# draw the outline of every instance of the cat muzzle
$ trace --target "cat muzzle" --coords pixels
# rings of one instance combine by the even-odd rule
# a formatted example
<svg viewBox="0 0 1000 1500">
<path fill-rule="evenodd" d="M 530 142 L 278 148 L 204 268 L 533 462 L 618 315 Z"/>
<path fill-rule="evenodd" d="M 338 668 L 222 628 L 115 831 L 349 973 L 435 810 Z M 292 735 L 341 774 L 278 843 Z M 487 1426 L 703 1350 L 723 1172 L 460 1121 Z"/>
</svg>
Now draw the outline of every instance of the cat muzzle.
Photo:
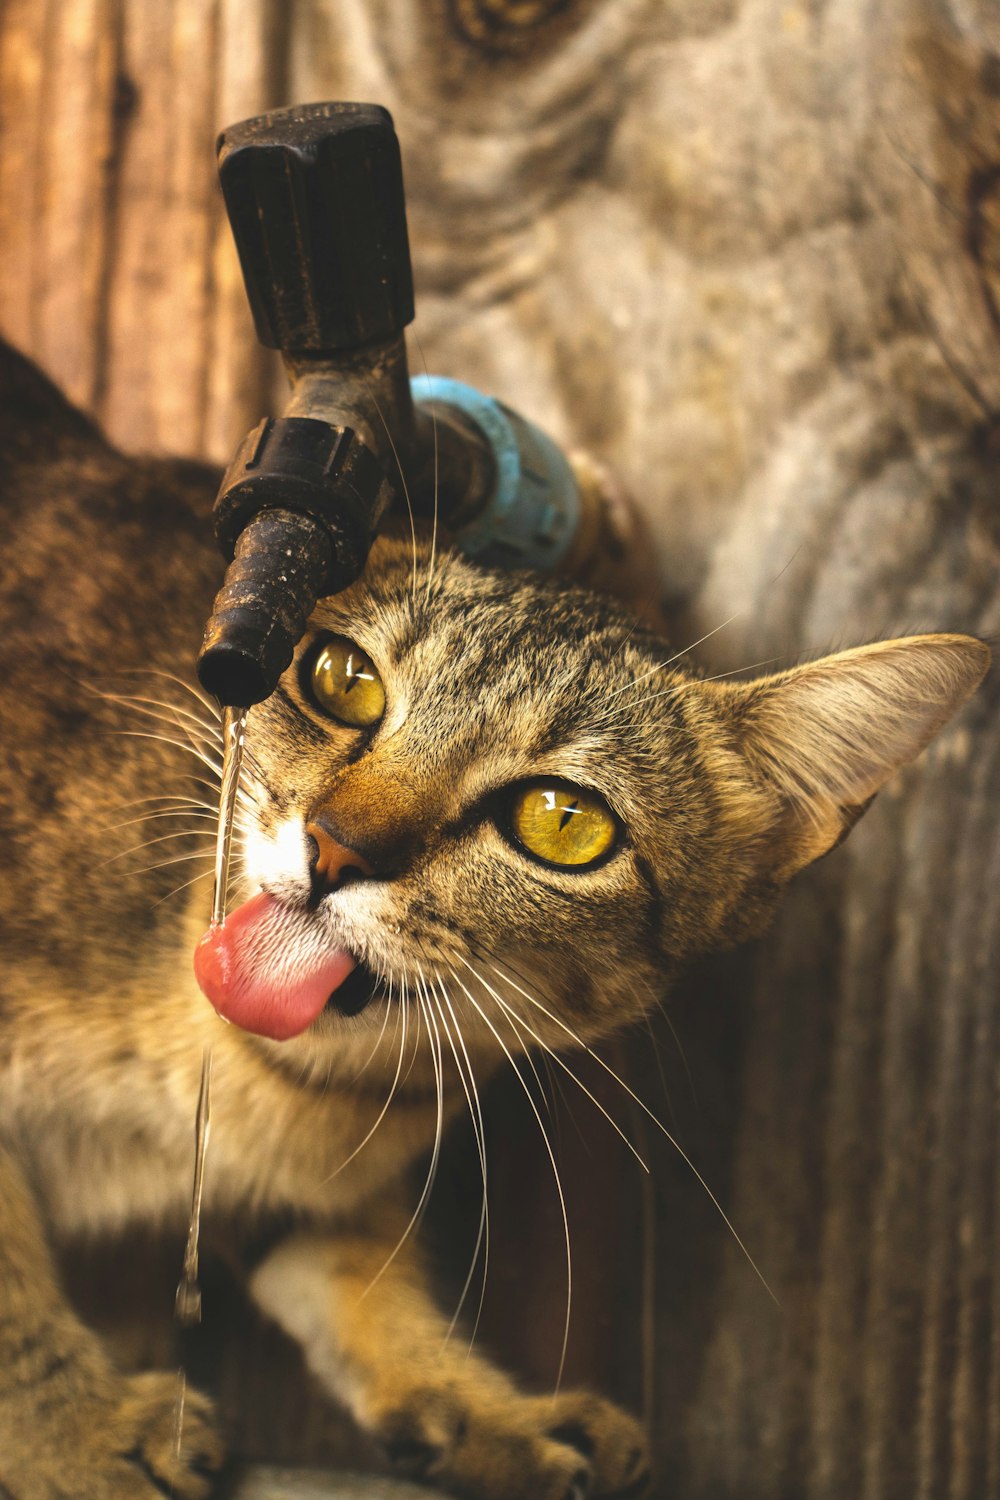
<svg viewBox="0 0 1000 1500">
<path fill-rule="evenodd" d="M 222 1018 L 248 1031 L 280 1042 L 306 1031 L 329 1004 L 338 1009 L 337 993 L 358 967 L 354 956 L 344 948 L 331 948 L 328 931 L 308 910 L 290 907 L 263 891 L 230 914 L 224 925 L 211 927 L 195 950 L 194 967 L 199 986 Z M 359 980 L 343 994 L 343 1014 L 357 1014 L 371 999 L 374 991 Z"/>
<path fill-rule="evenodd" d="M 309 866 L 311 885 L 310 905 L 314 909 L 325 896 L 356 881 L 374 877 L 376 872 L 363 855 L 339 842 L 321 817 L 306 824 L 305 832 L 310 853 Z"/>
</svg>

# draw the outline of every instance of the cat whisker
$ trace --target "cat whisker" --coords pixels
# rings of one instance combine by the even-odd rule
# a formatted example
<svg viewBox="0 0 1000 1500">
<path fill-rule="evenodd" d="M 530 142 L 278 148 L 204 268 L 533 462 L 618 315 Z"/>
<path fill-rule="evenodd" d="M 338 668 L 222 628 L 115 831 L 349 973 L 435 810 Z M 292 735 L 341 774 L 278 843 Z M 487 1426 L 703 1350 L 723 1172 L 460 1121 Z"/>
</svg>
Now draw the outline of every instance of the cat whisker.
<svg viewBox="0 0 1000 1500">
<path fill-rule="evenodd" d="M 648 982 L 640 976 L 636 976 L 636 982 L 640 984 L 650 998 L 652 1004 L 662 1018 L 669 1031 L 682 1065 L 693 1103 L 698 1107 L 697 1091 L 689 1063 L 677 1029 L 662 997 L 656 993 Z M 660 1048 L 648 1014 L 643 1017 L 649 1034 L 657 1066 L 671 1118 L 675 1119 L 670 1092 L 660 1055 Z"/>
<path fill-rule="evenodd" d="M 693 650 L 720 632 L 738 618 L 743 611 L 736 611 L 720 624 L 662 662 L 658 663 L 613 692 L 609 693 L 606 701 L 610 702 L 632 690 L 646 679 L 669 667 Z"/>
<path fill-rule="evenodd" d="M 649 1172 L 650 1168 L 637 1149 L 621 1127 L 605 1107 L 559 1055 L 550 1048 L 534 1029 L 520 1016 L 492 988 L 490 992 L 495 998 L 515 1029 L 523 1029 L 552 1061 L 576 1084 L 608 1121 L 645 1172 Z"/>
<path fill-rule="evenodd" d="M 672 1095 L 662 1060 L 660 1048 L 649 1014 L 645 1013 L 641 1018 L 647 1034 L 659 1079 L 665 1097 L 667 1113 L 672 1126 L 676 1128 L 678 1124 L 678 1118 L 674 1107 Z M 697 1106 L 697 1102 L 692 1083 L 691 1088 L 692 1098 Z M 690 1072 L 684 1066 L 690 1083 L 691 1081 Z M 676 1042 L 676 1036 L 671 1025 L 671 1031 Z M 661 1008 L 661 1012 L 666 1020 L 666 1014 Z"/>
<path fill-rule="evenodd" d="M 152 846 L 168 841 L 183 838 L 204 837 L 205 830 L 181 829 L 157 836 L 124 850 L 118 852 L 96 865 L 94 869 L 102 869 L 115 862 Z"/>
<path fill-rule="evenodd" d="M 618 656 L 625 648 L 636 632 L 639 626 L 637 621 L 629 629 L 612 654 L 611 660 Z"/>
<path fill-rule="evenodd" d="M 220 748 L 218 737 L 200 728 L 194 728 L 186 716 L 173 712 L 163 712 L 138 699 L 132 699 L 115 695 L 101 694 L 102 700 L 124 709 L 129 713 L 140 716 L 155 723 L 166 725 L 183 736 L 183 746 L 201 757 Z"/>
<path fill-rule="evenodd" d="M 176 674 L 158 668 L 141 668 L 127 669 L 123 668 L 115 675 L 124 676 L 152 676 L 169 682 L 196 699 L 214 718 L 221 721 L 221 712 L 217 702 L 198 687 Z"/>
<path fill-rule="evenodd" d="M 212 730 L 197 734 L 184 722 L 146 707 L 137 707 L 143 700 L 100 694 L 107 701 L 117 702 L 147 716 L 155 721 L 169 724 L 185 736 L 183 741 L 159 734 L 133 730 L 119 730 L 114 732 L 135 737 L 146 737 L 173 745 L 194 757 L 217 777 L 221 777 L 221 736 Z M 243 770 L 260 776 L 261 768 L 249 747 L 244 747 Z M 248 807 L 259 805 L 259 801 L 241 779 L 238 795 Z M 215 752 L 220 756 L 217 762 L 210 752 Z"/>
<path fill-rule="evenodd" d="M 733 669 L 697 679 L 699 683 L 704 683 L 718 681 L 766 666 L 772 665 L 783 660 L 787 662 L 788 656 L 774 656 L 768 659 L 764 659 Z M 810 653 L 799 653 L 804 656 Z"/>
<path fill-rule="evenodd" d="M 758 1279 L 777 1307 L 780 1303 L 707 1182 L 688 1154 L 658 1117 L 604 1059 L 555 1014 L 508 977 L 507 982 L 532 1005 L 540 1011 L 571 1039 L 574 1044 L 588 1054 L 625 1092 L 665 1137 L 694 1175 L 710 1199 Z"/>
<path fill-rule="evenodd" d="M 561 1143 L 563 1116 L 567 1115 L 582 1140 L 582 1133 L 570 1106 L 562 1080 L 553 1067 L 550 1058 L 545 1051 L 541 1049 L 538 1060 L 544 1076 L 544 1090 L 543 1097 L 555 1128 L 557 1143 Z M 532 1051 L 529 1044 L 516 1032 L 526 1052 Z M 555 1105 L 556 1095 L 563 1106 L 563 1111 L 559 1111 Z"/>
<path fill-rule="evenodd" d="M 136 710 L 133 706 L 130 711 L 132 715 L 141 713 L 145 719 L 161 724 L 183 737 L 183 745 L 201 755 L 208 755 L 218 751 L 219 746 L 217 741 L 192 729 L 189 725 L 165 715 L 154 713 L 148 710 Z"/>
<path fill-rule="evenodd" d="M 206 879 L 214 874 L 214 868 L 199 873 L 170 891 L 153 903 L 149 909 L 154 910 L 163 903 L 199 881 Z"/>
<path fill-rule="evenodd" d="M 413 554 L 413 602 L 416 603 L 416 594 L 418 575 L 418 552 L 414 511 L 404 470 L 391 431 L 371 383 L 366 382 L 369 395 L 381 421 L 399 473 L 410 524 Z"/>
<path fill-rule="evenodd" d="M 134 870 L 121 870 L 121 877 L 127 879 L 138 874 L 148 874 L 152 870 L 165 870 L 170 864 L 183 864 L 189 859 L 214 859 L 214 849 L 206 849 L 189 853 L 180 853 L 172 859 L 160 859 L 154 864 L 142 864 Z"/>
<path fill-rule="evenodd" d="M 102 700 L 128 707 L 157 719 L 166 719 L 180 728 L 187 724 L 194 726 L 201 737 L 218 744 L 220 737 L 218 722 L 209 722 L 183 706 L 142 695 L 128 695 L 99 691 L 98 695 Z"/>
<path fill-rule="evenodd" d="M 177 794 L 164 793 L 128 800 L 117 804 L 108 811 L 116 811 L 157 801 L 171 801 L 176 802 L 189 801 L 206 810 L 218 814 L 218 787 L 212 782 L 192 771 L 178 771 L 173 779 L 180 785 L 202 788 L 212 794 L 212 801 L 201 798 L 190 798 Z"/>
<path fill-rule="evenodd" d="M 404 1085 L 408 1081 L 417 1060 L 420 1051 L 423 1017 L 418 1008 L 416 1014 L 416 1036 L 411 1057 L 402 1081 Z M 402 979 L 402 992 L 405 1003 L 409 1004 L 409 987 L 404 975 Z"/>
<path fill-rule="evenodd" d="M 650 999 L 651 1004 L 661 1015 L 669 1031 L 682 1064 L 693 1101 L 697 1104 L 697 1091 L 693 1076 L 679 1035 L 662 996 L 656 992 L 646 978 L 641 975 L 634 975 L 633 982 L 641 986 Z M 485 954 L 474 951 L 474 956 L 482 962 L 488 963 L 497 975 L 513 985 L 511 975 L 515 975 L 523 984 L 531 984 L 532 980 L 509 959 L 504 960 L 504 971 L 499 970 Z M 651 1035 L 659 1065 L 659 1052 L 655 1037 Z M 669 1089 L 664 1078 L 664 1090 L 669 1100 Z"/>
<path fill-rule="evenodd" d="M 436 413 L 432 404 L 431 410 L 433 457 L 432 527 L 425 599 L 425 604 L 429 604 L 433 579 L 439 515 L 439 465 L 438 426 Z M 430 378 L 426 359 L 419 335 L 414 334 L 423 367 L 423 375 L 429 386 Z"/>
<path fill-rule="evenodd" d="M 565 1243 L 567 1282 L 566 1311 L 561 1351 L 554 1394 L 558 1394 L 562 1381 L 567 1352 L 572 1302 L 572 1257 L 568 1216 L 563 1188 L 552 1144 L 538 1108 L 509 1049 L 483 1009 L 455 970 L 451 968 L 450 973 L 489 1030 L 511 1065 L 520 1082 L 540 1130 L 553 1173 L 561 1211 Z M 482 982 L 481 978 L 473 968 L 472 974 Z"/>
<path fill-rule="evenodd" d="M 444 1113 L 444 1087 L 443 1056 L 440 1033 L 431 1008 L 423 973 L 418 964 L 417 995 L 425 1016 L 435 1072 L 437 1095 L 437 1119 L 434 1146 L 426 1184 L 415 1214 L 415 1222 L 419 1222 L 433 1186 L 436 1176 L 443 1135 Z"/>
<path fill-rule="evenodd" d="M 111 811 L 117 812 L 144 805 L 160 803 L 169 804 L 181 811 L 188 807 L 204 811 L 214 815 L 215 810 L 212 805 L 203 799 L 185 796 L 178 794 L 155 794 L 125 801 L 116 805 Z"/>
<path fill-rule="evenodd" d="M 323 1179 L 323 1185 L 333 1180 L 355 1159 L 372 1138 L 385 1117 L 398 1087 L 405 1057 L 407 1034 L 407 1006 L 402 998 L 398 1010 L 401 1017 L 401 1027 L 402 1033 L 398 1060 L 389 1093 L 375 1121 L 360 1143 L 352 1150 L 350 1154 L 328 1177 Z M 397 1017 L 397 1031 L 400 1027 L 400 1022 Z"/>
<path fill-rule="evenodd" d="M 527 1032 L 535 1044 L 542 1049 L 543 1058 L 551 1059 L 583 1092 L 606 1118 L 645 1171 L 650 1171 L 649 1167 L 623 1129 L 600 1101 L 573 1071 L 562 1057 L 552 1049 L 522 1015 L 518 1014 L 488 982 L 485 977 L 463 959 L 466 967 L 475 975 L 505 1012 L 513 1025 L 518 1026 Z M 526 998 L 530 998 L 510 977 L 494 964 L 490 963 L 490 967 L 497 976 Z M 527 1044 L 522 1040 L 522 1044 L 529 1056 Z"/>
<path fill-rule="evenodd" d="M 295 1077 L 295 1089 L 300 1088 L 307 1074 L 311 1074 L 311 1067 L 312 1059 L 307 1055 L 301 1064 L 298 1073 Z"/>
<path fill-rule="evenodd" d="M 443 1069 L 439 1034 L 423 992 L 424 984 L 421 972 L 416 991 L 420 1011 L 427 1025 L 428 1039 L 435 1076 L 437 1099 L 437 1116 L 433 1149 L 426 1179 L 416 1207 L 401 1237 L 385 1262 L 362 1294 L 362 1298 L 368 1295 L 395 1260 L 410 1234 L 420 1221 L 436 1176 L 443 1134 Z"/>
<path fill-rule="evenodd" d="M 378 979 L 390 985 L 384 1008 L 383 1022 L 376 1039 L 365 1061 L 354 1075 L 352 1081 L 357 1082 L 364 1074 L 372 1062 L 381 1045 L 387 1028 L 390 1011 L 395 1009 L 396 1017 L 396 1027 L 394 1033 L 394 1038 L 399 1026 L 399 1007 L 393 1007 L 391 1001 L 391 983 L 386 976 L 379 974 Z"/>
<path fill-rule="evenodd" d="M 152 740 L 175 747 L 194 757 L 217 777 L 221 777 L 221 762 L 218 763 L 189 743 L 172 737 L 147 731 L 129 730 L 115 730 L 115 734 L 125 737 L 143 738 Z"/>
<path fill-rule="evenodd" d="M 167 818 L 197 819 L 201 821 L 216 821 L 216 815 L 210 811 L 200 811 L 192 807 L 178 807 L 143 814 L 121 822 L 101 826 L 98 831 L 102 833 L 117 831 L 124 828 Z M 197 830 L 188 830 L 193 833 Z"/>
<path fill-rule="evenodd" d="M 705 677 L 696 678 L 697 685 L 718 681 L 771 665 L 785 658 L 778 656 L 764 659 L 739 667 Z M 684 681 L 680 683 L 675 683 L 659 692 L 650 694 L 633 702 L 630 706 L 637 707 L 665 696 L 679 693 L 690 685 Z"/>
<path fill-rule="evenodd" d="M 447 1005 L 465 1062 L 465 1074 L 450 1029 L 441 1007 L 441 1001 L 435 994 L 435 1004 L 438 1010 L 445 1035 L 449 1043 L 468 1106 L 482 1176 L 482 1199 L 479 1223 L 469 1268 L 459 1299 L 445 1336 L 444 1345 L 448 1343 L 454 1331 L 469 1292 L 482 1249 L 484 1253 L 483 1274 L 479 1302 L 469 1345 L 469 1354 L 474 1345 L 482 1315 L 489 1261 L 489 1223 L 485 1134 L 481 1105 L 474 1073 L 456 1015 L 443 983 L 438 979 L 434 987 Z"/>
<path fill-rule="evenodd" d="M 525 1060 L 530 1068 L 539 1092 L 540 1097 L 551 1117 L 552 1111 L 550 1101 L 537 1067 L 531 1053 L 522 1040 L 518 1038 Z M 504 1003 L 482 974 L 477 971 L 463 958 L 461 960 L 490 996 L 500 1004 Z"/>
</svg>

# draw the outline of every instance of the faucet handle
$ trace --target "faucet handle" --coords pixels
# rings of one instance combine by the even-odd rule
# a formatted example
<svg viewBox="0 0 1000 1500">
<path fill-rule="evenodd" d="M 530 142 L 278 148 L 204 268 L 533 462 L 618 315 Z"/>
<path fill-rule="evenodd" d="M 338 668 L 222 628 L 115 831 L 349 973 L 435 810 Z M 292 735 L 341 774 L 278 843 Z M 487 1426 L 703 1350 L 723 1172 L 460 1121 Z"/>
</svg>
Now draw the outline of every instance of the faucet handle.
<svg viewBox="0 0 1000 1500">
<path fill-rule="evenodd" d="M 415 316 L 399 146 L 390 114 L 383 108 L 368 104 L 327 102 L 282 109 L 229 126 L 218 138 L 219 177 L 260 342 L 291 357 L 328 355 L 394 339 Z"/>
</svg>

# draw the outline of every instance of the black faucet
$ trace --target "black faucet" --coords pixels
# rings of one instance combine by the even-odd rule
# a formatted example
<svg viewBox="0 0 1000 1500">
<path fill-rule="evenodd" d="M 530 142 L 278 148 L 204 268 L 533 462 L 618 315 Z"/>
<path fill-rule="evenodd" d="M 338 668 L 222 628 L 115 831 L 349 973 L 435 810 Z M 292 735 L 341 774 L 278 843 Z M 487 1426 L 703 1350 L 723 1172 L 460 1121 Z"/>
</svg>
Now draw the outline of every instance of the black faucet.
<svg viewBox="0 0 1000 1500">
<path fill-rule="evenodd" d="M 414 306 L 399 146 L 389 112 L 370 104 L 320 103 L 273 112 L 230 127 L 218 139 L 220 180 L 260 341 L 282 352 L 292 388 L 284 416 L 264 419 L 242 442 L 224 477 L 214 509 L 215 533 L 229 566 L 206 630 L 197 666 L 202 685 L 225 705 L 245 708 L 268 697 L 288 663 L 318 599 L 342 590 L 360 576 L 383 515 L 405 495 L 416 512 L 429 514 L 434 503 L 456 543 L 481 560 L 533 567 L 555 567 L 573 546 L 586 498 L 569 463 L 547 436 L 493 399 L 451 380 L 421 377 L 421 401 L 413 402 L 404 337 Z"/>
</svg>

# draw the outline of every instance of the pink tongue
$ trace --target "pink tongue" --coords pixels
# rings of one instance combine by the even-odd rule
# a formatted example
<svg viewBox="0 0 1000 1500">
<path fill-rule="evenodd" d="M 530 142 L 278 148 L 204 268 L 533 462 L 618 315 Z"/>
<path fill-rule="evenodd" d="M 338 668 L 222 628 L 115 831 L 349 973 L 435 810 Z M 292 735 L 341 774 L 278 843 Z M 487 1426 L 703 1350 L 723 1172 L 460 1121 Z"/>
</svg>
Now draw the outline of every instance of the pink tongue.
<svg viewBox="0 0 1000 1500">
<path fill-rule="evenodd" d="M 309 914 L 288 907 L 262 892 L 231 913 L 224 926 L 210 929 L 199 943 L 194 956 L 195 973 L 200 987 L 221 1016 L 247 1030 L 277 1040 L 285 1040 L 304 1031 L 321 1013 L 329 997 L 355 967 L 355 959 L 344 950 L 330 950 L 319 926 Z"/>
</svg>

